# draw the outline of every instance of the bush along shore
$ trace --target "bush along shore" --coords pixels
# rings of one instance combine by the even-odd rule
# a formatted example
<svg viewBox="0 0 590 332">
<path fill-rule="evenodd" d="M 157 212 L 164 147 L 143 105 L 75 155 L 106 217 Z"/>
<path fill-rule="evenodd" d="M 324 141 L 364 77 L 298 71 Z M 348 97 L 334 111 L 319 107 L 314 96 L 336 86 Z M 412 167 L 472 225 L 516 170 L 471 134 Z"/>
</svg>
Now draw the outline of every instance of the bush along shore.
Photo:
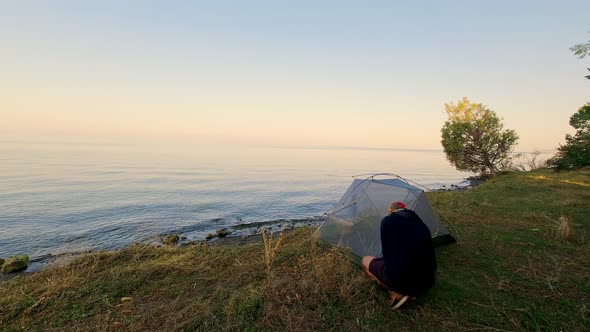
<svg viewBox="0 0 590 332">
<path fill-rule="evenodd" d="M 429 200 L 447 228 L 458 239 L 458 243 L 436 249 L 438 268 L 436 286 L 425 295 L 397 310 L 388 307 L 385 292 L 365 276 L 360 267 L 348 261 L 341 252 L 318 247 L 313 239 L 314 228 L 298 228 L 289 232 L 257 235 L 258 241 L 236 245 L 212 245 L 205 242 L 182 245 L 155 246 L 138 244 L 117 251 L 88 254 L 64 265 L 47 268 L 0 282 L 0 325 L 2 330 L 99 330 L 143 331 L 168 330 L 384 330 L 548 330 L 581 331 L 590 327 L 590 170 L 554 173 L 549 170 L 504 174 L 467 191 L 443 191 L 428 193 Z"/>
</svg>

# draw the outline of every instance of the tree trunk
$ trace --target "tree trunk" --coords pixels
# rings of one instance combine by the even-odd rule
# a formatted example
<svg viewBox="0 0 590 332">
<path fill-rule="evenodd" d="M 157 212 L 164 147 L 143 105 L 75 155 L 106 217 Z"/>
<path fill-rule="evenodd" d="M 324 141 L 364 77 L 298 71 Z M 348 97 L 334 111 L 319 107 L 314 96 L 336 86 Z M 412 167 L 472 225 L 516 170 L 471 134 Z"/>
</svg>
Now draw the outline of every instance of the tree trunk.
<svg viewBox="0 0 590 332">
<path fill-rule="evenodd" d="M 488 169 L 489 167 L 491 177 L 495 177 L 497 174 L 497 173 L 494 167 L 492 166 L 488 166 Z"/>
<path fill-rule="evenodd" d="M 495 177 L 497 174 L 496 170 L 494 166 L 490 161 L 490 159 L 488 155 L 486 153 L 483 157 L 484 159 L 484 163 L 485 165 L 489 170 L 491 177 Z"/>
</svg>

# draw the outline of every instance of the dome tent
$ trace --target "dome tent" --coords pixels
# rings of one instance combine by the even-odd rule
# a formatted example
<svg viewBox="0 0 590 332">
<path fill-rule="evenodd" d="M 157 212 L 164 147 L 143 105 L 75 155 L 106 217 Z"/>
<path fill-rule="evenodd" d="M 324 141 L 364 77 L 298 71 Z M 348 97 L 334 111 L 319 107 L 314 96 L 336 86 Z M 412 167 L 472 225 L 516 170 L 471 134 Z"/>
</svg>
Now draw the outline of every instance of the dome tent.
<svg viewBox="0 0 590 332">
<path fill-rule="evenodd" d="M 360 263 L 360 258 L 364 256 L 381 256 L 380 227 L 381 221 L 387 214 L 390 203 L 394 201 L 401 201 L 410 209 L 415 211 L 427 226 L 431 233 L 434 247 L 456 242 L 440 222 L 434 213 L 420 185 L 411 182 L 393 174 L 375 174 L 363 179 L 355 178 L 336 206 L 326 212 L 326 217 L 316 233 L 319 243 L 326 246 L 347 249 L 353 261 Z M 375 177 L 388 177 L 380 180 Z"/>
</svg>

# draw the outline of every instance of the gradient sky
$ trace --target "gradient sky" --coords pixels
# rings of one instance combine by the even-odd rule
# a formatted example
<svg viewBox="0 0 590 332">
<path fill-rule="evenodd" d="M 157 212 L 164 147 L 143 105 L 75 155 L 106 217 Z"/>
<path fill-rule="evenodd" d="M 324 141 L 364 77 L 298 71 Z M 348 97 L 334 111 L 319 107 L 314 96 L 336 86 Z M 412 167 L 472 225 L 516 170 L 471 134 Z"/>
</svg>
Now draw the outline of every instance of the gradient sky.
<svg viewBox="0 0 590 332">
<path fill-rule="evenodd" d="M 67 140 L 92 141 L 180 140 L 184 141 L 294 145 L 426 148 L 440 149 L 440 129 L 445 120 L 444 103 L 466 97 L 486 105 L 501 115 L 507 128 L 515 129 L 521 138 L 518 150 L 554 149 L 569 131 L 568 118 L 590 98 L 590 81 L 584 78 L 590 59 L 577 59 L 567 48 L 590 39 L 590 1 L 409 1 L 402 5 L 395 1 L 136 1 L 0 1 L 0 140 Z"/>
</svg>

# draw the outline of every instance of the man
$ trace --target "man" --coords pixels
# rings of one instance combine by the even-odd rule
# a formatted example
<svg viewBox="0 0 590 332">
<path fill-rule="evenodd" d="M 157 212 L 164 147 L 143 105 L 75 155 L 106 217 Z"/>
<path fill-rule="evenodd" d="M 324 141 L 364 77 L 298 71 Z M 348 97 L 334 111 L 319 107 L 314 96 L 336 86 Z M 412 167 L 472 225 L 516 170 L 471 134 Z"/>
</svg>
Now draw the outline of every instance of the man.
<svg viewBox="0 0 590 332">
<path fill-rule="evenodd" d="M 389 207 L 389 215 L 382 219 L 380 231 L 383 257 L 363 256 L 362 261 L 362 267 L 368 276 L 390 291 L 390 306 L 399 300 L 394 308 L 398 308 L 410 297 L 414 297 L 430 289 L 434 284 L 434 273 L 436 269 L 436 262 L 429 229 L 414 211 L 407 209 L 403 202 L 394 201 Z"/>
</svg>

